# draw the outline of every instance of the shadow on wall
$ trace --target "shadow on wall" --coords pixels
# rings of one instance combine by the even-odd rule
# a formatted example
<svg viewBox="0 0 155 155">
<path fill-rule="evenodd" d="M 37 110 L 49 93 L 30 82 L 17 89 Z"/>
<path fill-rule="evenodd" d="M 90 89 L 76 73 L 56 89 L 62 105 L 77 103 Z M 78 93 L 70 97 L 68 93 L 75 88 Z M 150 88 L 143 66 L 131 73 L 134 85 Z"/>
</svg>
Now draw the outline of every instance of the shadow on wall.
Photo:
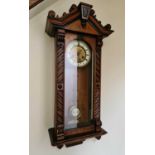
<svg viewBox="0 0 155 155">
<path fill-rule="evenodd" d="M 54 106 L 55 98 L 54 100 L 55 92 L 55 60 L 54 43 L 54 39 L 48 36 L 45 32 L 45 25 L 40 25 L 38 28 L 38 26 L 34 24 L 32 28 L 31 26 L 30 33 L 30 50 L 29 57 L 30 69 L 29 67 L 30 73 L 30 78 L 29 76 L 30 82 L 30 128 L 34 129 L 30 131 L 30 135 L 34 136 L 38 134 L 34 132 L 39 132 L 44 133 L 40 131 L 45 129 L 47 134 L 48 132 L 48 128 L 53 127 L 54 123 Z M 31 40 L 31 36 L 33 36 L 33 40 Z"/>
<path fill-rule="evenodd" d="M 55 52 L 53 46 L 54 48 L 54 39 L 50 37 L 45 33 L 45 39 L 46 37 L 48 41 L 44 41 L 45 50 L 48 45 L 50 45 L 50 47 L 44 52 L 46 52 L 43 59 L 44 59 L 44 74 L 45 78 L 43 82 L 44 88 L 45 89 L 44 94 L 43 93 L 45 103 L 44 106 L 45 113 L 44 122 L 46 122 L 45 126 L 47 129 L 54 126 L 54 114 L 55 96 Z"/>
</svg>

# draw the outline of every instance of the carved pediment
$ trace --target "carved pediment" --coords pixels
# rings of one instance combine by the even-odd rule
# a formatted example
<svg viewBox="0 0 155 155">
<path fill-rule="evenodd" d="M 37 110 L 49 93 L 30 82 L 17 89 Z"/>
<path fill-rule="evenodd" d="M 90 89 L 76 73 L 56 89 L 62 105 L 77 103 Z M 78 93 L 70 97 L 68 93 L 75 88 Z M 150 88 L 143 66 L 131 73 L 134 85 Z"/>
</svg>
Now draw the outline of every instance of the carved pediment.
<svg viewBox="0 0 155 155">
<path fill-rule="evenodd" d="M 68 30 L 78 32 L 89 34 L 95 35 L 99 35 L 99 32 L 94 28 L 92 26 L 88 21 L 85 26 L 86 27 L 83 27 L 81 22 L 79 19 L 65 26 L 65 29 Z"/>
<path fill-rule="evenodd" d="M 112 29 L 111 31 L 111 26 L 112 25 L 108 24 L 104 26 L 101 23 L 101 21 L 97 20 L 95 13 L 96 12 L 92 9 L 92 5 L 91 5 L 84 3 L 80 3 L 77 7 L 74 3 L 69 10 L 69 13 L 64 12 L 62 16 L 60 17 L 57 15 L 56 15 L 54 11 L 49 11 L 47 19 L 46 30 L 46 31 L 50 36 L 54 36 L 55 32 L 55 31 L 57 28 L 61 28 L 77 32 L 85 33 L 95 35 L 99 35 L 105 37 L 106 37 L 112 33 L 113 31 Z"/>
</svg>

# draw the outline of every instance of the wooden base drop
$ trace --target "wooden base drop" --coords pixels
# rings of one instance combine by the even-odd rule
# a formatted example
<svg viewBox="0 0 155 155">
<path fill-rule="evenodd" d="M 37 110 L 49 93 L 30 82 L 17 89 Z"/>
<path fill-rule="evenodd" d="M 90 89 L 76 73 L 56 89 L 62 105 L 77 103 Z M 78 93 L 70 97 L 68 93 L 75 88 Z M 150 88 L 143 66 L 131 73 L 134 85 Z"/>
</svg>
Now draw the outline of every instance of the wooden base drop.
<svg viewBox="0 0 155 155">
<path fill-rule="evenodd" d="M 54 128 L 50 128 L 49 130 L 49 134 L 51 142 L 51 145 L 56 146 L 60 149 L 64 146 L 62 145 L 66 145 L 66 147 L 70 147 L 76 145 L 82 144 L 83 142 L 84 141 L 88 138 L 97 137 L 95 138 L 99 140 L 101 137 L 101 136 L 106 134 L 107 132 L 103 129 L 102 128 L 100 132 L 97 132 L 84 134 L 73 136 L 67 137 L 63 139 L 65 140 L 61 140 L 57 141 L 55 137 L 54 130 Z"/>
</svg>

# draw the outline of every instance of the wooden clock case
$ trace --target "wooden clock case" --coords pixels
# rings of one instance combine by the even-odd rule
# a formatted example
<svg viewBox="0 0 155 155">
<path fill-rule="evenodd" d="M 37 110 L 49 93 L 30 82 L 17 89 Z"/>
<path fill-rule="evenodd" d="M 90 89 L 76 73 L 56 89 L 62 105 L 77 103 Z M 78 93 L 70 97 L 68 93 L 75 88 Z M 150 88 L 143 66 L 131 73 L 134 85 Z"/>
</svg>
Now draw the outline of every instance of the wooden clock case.
<svg viewBox="0 0 155 155">
<path fill-rule="evenodd" d="M 69 10 L 69 13 L 63 13 L 62 17 L 56 16 L 54 11 L 49 11 L 47 18 L 46 31 L 49 36 L 55 37 L 56 53 L 56 84 L 55 88 L 56 93 L 55 100 L 55 119 L 54 128 L 49 129 L 50 140 L 52 145 L 60 148 L 64 145 L 68 146 L 72 146 L 77 144 L 81 144 L 85 139 L 93 137 L 100 139 L 102 135 L 108 133 L 103 129 L 101 127 L 102 124 L 100 118 L 100 102 L 101 80 L 101 49 L 103 42 L 102 43 L 103 38 L 109 36 L 112 32 L 110 24 L 103 26 L 100 21 L 96 19 L 95 11 L 93 10 L 91 5 L 84 3 L 80 3 L 77 7 L 74 3 Z M 71 37 L 72 38 L 77 36 L 81 36 L 83 40 L 87 41 L 89 45 L 91 45 L 92 50 L 92 54 L 94 62 L 92 68 L 93 66 L 93 114 L 92 125 L 84 127 L 80 127 L 75 129 L 65 130 L 64 127 L 64 108 L 65 102 L 64 98 L 65 90 L 65 82 L 64 78 L 65 70 L 64 62 L 65 56 L 65 50 L 66 42 L 69 42 Z"/>
</svg>

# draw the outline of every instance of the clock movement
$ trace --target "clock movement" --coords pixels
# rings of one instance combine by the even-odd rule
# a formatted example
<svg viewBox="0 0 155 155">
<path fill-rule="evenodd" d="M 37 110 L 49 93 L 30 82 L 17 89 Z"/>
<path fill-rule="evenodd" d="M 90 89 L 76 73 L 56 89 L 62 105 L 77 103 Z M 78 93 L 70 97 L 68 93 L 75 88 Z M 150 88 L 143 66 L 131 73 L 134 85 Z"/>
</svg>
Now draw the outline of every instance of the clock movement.
<svg viewBox="0 0 155 155">
<path fill-rule="evenodd" d="M 62 17 L 56 16 L 54 11 L 49 11 L 47 18 L 46 29 L 47 34 L 55 38 L 56 67 L 55 94 L 55 103 L 54 128 L 49 128 L 49 134 L 52 145 L 60 148 L 64 145 L 69 146 L 80 144 L 88 138 L 95 137 L 98 139 L 103 135 L 107 133 L 104 129 L 100 128 L 102 124 L 100 118 L 100 105 L 101 77 L 101 53 L 102 41 L 105 37 L 109 36 L 112 32 L 110 24 L 103 26 L 100 21 L 96 19 L 95 11 L 92 9 L 92 5 L 81 2 L 77 7 L 74 3 L 69 10 L 69 13 L 63 13 Z"/>
</svg>

